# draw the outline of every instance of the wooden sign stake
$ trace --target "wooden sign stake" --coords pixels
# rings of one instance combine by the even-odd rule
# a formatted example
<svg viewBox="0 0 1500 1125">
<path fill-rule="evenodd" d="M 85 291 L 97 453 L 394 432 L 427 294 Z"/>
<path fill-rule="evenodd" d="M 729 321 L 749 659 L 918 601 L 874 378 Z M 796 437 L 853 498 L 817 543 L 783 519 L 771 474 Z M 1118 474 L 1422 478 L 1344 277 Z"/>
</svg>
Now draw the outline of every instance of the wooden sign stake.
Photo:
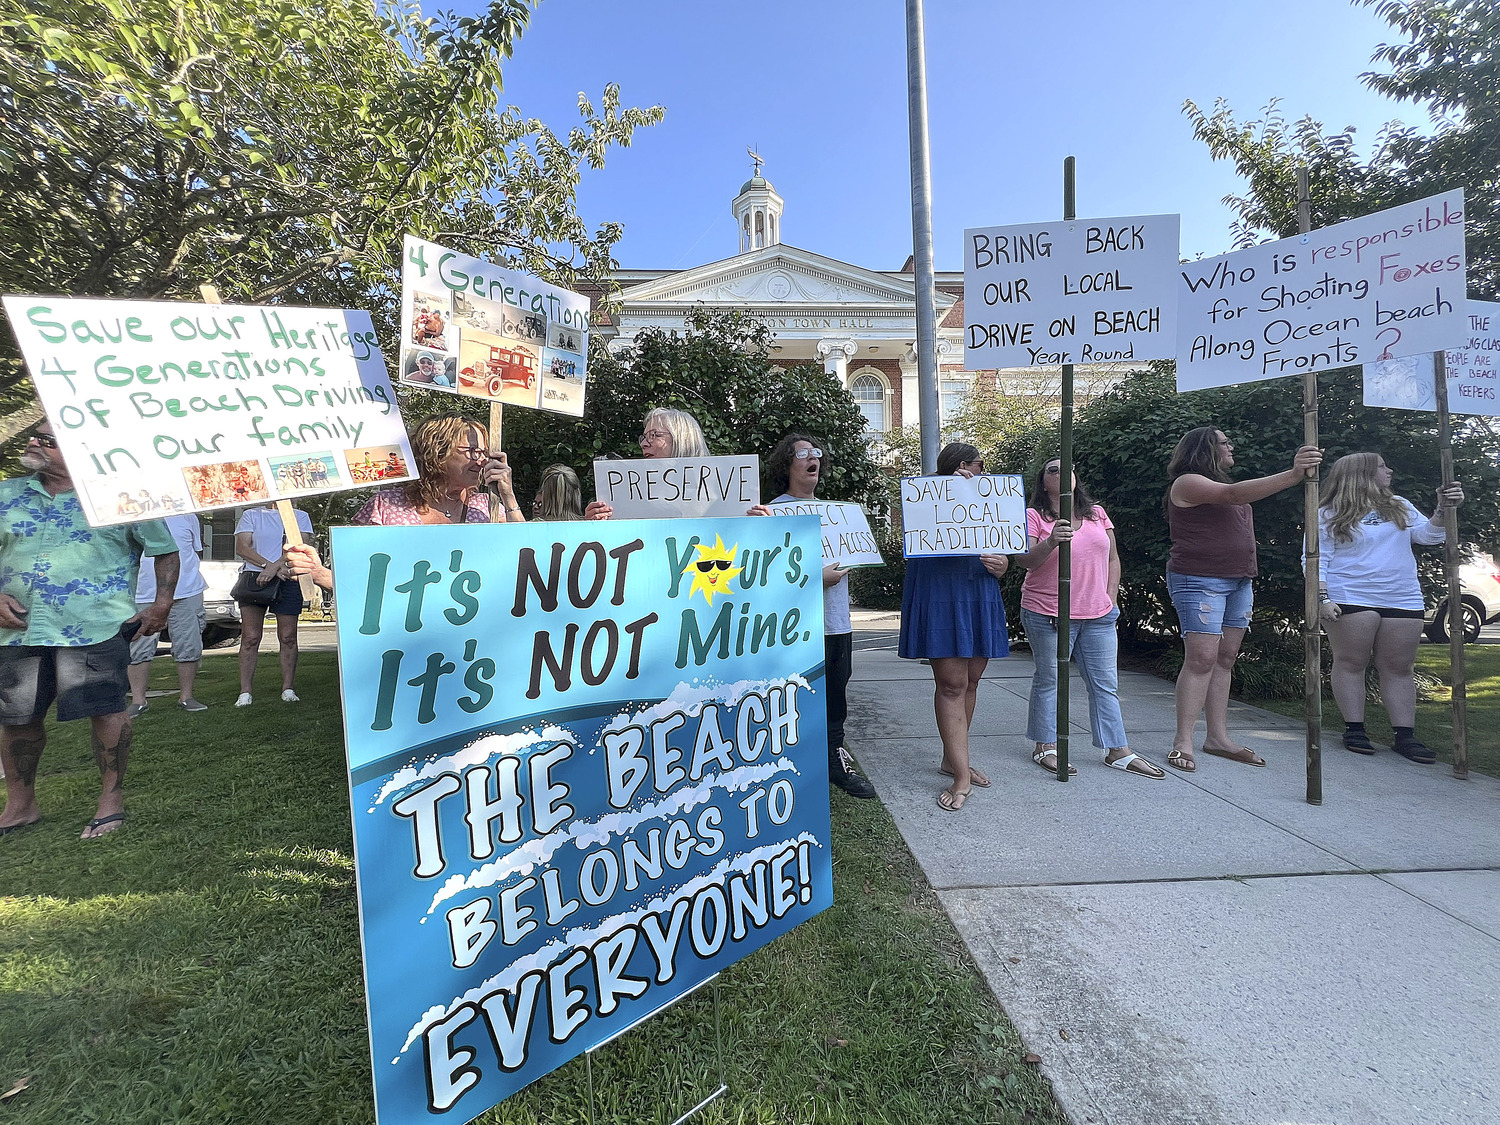
<svg viewBox="0 0 1500 1125">
<path fill-rule="evenodd" d="M 488 451 L 491 457 L 498 456 L 502 449 L 503 404 L 499 402 L 491 402 L 490 407 L 488 431 Z M 507 522 L 508 516 L 504 509 L 504 503 L 497 488 L 492 485 L 489 489 L 490 519 L 492 523 Z"/>
<path fill-rule="evenodd" d="M 1304 485 L 1305 556 L 1304 567 L 1304 675 L 1306 742 L 1306 802 L 1313 805 L 1322 804 L 1321 742 L 1322 732 L 1322 680 L 1319 584 L 1320 557 L 1319 548 L 1319 471 L 1316 466 L 1307 472 Z M 1316 372 L 1310 371 L 1303 375 L 1303 444 L 1317 447 L 1319 443 L 1318 392 Z M 1311 229 L 1310 198 L 1307 167 L 1297 168 L 1297 213 L 1299 234 L 1307 234 Z"/>
</svg>

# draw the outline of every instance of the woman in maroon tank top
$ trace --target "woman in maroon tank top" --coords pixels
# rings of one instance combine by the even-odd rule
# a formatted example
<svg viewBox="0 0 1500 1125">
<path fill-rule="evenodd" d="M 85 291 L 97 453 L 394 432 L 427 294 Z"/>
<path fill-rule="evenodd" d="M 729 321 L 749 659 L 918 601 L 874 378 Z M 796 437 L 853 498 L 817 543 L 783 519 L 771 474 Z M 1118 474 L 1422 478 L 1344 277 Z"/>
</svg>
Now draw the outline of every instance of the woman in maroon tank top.
<svg viewBox="0 0 1500 1125">
<path fill-rule="evenodd" d="M 1176 683 L 1176 733 L 1167 764 L 1186 773 L 1196 771 L 1192 732 L 1200 712 L 1206 719 L 1205 753 L 1261 767 L 1266 762 L 1254 751 L 1233 741 L 1226 726 L 1231 672 L 1250 619 L 1252 580 L 1258 572 L 1251 503 L 1296 485 L 1322 460 L 1321 450 L 1308 446 L 1300 447 L 1289 470 L 1248 481 L 1232 482 L 1227 473 L 1234 463 L 1234 447 L 1225 434 L 1211 425 L 1189 431 L 1176 446 L 1168 466 L 1169 487 L 1162 502 L 1172 538 L 1166 582 L 1179 618 L 1185 649 L 1183 666 Z"/>
</svg>

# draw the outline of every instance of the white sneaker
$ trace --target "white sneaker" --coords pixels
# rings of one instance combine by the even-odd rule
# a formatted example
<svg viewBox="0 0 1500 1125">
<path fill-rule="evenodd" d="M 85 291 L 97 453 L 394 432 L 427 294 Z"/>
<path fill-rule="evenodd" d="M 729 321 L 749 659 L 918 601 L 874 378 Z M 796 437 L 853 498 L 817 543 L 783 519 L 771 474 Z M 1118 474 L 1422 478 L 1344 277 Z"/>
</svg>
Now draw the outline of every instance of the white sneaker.
<svg viewBox="0 0 1500 1125">
<path fill-rule="evenodd" d="M 247 692 L 243 692 L 238 697 L 234 705 L 237 707 L 246 707 L 251 705 L 253 701 L 251 693 Z"/>
<path fill-rule="evenodd" d="M 300 702 L 299 698 L 293 689 L 288 688 L 282 691 L 281 696 L 282 701 L 288 703 Z"/>
</svg>

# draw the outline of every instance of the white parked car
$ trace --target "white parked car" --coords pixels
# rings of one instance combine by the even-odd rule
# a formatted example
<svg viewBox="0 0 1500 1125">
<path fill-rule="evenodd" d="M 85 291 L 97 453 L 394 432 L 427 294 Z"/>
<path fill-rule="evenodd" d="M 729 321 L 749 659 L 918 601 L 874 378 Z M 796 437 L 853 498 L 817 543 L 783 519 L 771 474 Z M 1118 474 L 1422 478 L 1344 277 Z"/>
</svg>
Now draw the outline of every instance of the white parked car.
<svg viewBox="0 0 1500 1125">
<path fill-rule="evenodd" d="M 1500 567 L 1490 555 L 1474 552 L 1460 566 L 1460 589 L 1463 607 L 1463 626 L 1465 643 L 1472 643 L 1478 639 L 1482 627 L 1500 617 Z M 1436 643 L 1447 643 L 1450 636 L 1448 626 L 1448 600 L 1445 589 L 1436 590 L 1436 604 L 1430 607 L 1426 616 L 1428 637 Z"/>
</svg>

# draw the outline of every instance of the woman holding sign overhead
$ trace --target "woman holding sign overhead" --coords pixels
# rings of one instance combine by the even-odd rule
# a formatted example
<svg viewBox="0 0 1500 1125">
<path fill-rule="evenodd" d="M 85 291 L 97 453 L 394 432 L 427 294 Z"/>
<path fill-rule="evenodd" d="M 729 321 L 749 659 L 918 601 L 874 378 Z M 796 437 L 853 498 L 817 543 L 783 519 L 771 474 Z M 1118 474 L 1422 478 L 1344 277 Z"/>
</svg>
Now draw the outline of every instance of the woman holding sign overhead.
<svg viewBox="0 0 1500 1125">
<path fill-rule="evenodd" d="M 1251 504 L 1303 482 L 1307 471 L 1322 462 L 1321 450 L 1307 445 L 1298 449 L 1290 469 L 1249 481 L 1232 482 L 1227 471 L 1234 466 L 1234 444 L 1215 426 L 1200 426 L 1186 433 L 1173 451 L 1168 468 L 1169 487 L 1162 501 L 1172 539 L 1166 575 L 1169 594 L 1177 611 L 1185 647 L 1184 663 L 1176 683 L 1176 735 L 1166 764 L 1184 772 L 1196 772 L 1192 733 L 1199 713 L 1205 714 L 1207 730 L 1202 752 L 1255 766 L 1267 764 L 1253 749 L 1234 743 L 1226 726 L 1231 673 L 1249 623 L 1253 599 L 1252 580 L 1259 573 Z"/>
<path fill-rule="evenodd" d="M 1009 655 L 1006 620 L 999 582 L 1009 564 L 1003 553 L 907 559 L 904 583 L 899 655 L 907 659 L 929 658 L 935 681 L 935 713 L 944 751 L 940 771 L 954 778 L 953 784 L 938 795 L 937 804 L 946 811 L 956 811 L 964 805 L 973 785 L 989 787 L 989 778 L 969 765 L 969 731 L 977 699 L 977 688 L 989 658 Z M 976 446 L 951 442 L 938 454 L 936 474 L 971 477 L 985 472 Z"/>
<path fill-rule="evenodd" d="M 639 443 L 643 459 L 710 456 L 699 424 L 694 416 L 684 411 L 665 408 L 655 408 L 646 415 Z M 585 510 L 585 518 L 597 520 L 611 518 L 613 510 L 610 504 L 594 499 Z"/>
<path fill-rule="evenodd" d="M 359 525 L 406 525 L 491 522 L 487 487 L 494 484 L 504 507 L 506 523 L 526 521 L 512 489 L 511 472 L 504 453 L 489 454 L 487 429 L 475 421 L 454 413 L 425 419 L 411 435 L 411 444 L 419 478 L 375 493 L 352 520 Z"/>
</svg>

